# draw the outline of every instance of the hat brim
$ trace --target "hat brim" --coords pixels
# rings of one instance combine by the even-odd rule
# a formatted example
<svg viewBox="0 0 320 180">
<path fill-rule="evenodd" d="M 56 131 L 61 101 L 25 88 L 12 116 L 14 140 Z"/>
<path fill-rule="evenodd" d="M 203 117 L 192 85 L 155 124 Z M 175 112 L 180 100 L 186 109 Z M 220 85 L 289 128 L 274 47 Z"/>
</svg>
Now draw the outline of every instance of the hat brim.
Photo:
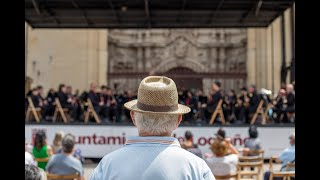
<svg viewBox="0 0 320 180">
<path fill-rule="evenodd" d="M 180 115 L 189 113 L 191 110 L 190 108 L 184 105 L 180 104 L 178 104 L 178 109 L 176 111 L 164 112 L 149 111 L 145 111 L 138 108 L 137 105 L 137 99 L 130 101 L 124 104 L 125 108 L 127 108 L 129 110 L 136 112 L 144 113 L 157 114 L 175 114 Z"/>
</svg>

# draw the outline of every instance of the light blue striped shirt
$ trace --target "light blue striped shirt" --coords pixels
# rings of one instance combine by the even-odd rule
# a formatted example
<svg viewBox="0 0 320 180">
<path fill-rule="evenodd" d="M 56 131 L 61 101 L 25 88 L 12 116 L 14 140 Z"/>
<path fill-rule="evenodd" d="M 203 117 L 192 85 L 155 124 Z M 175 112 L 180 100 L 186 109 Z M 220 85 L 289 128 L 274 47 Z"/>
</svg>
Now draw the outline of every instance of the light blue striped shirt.
<svg viewBox="0 0 320 180">
<path fill-rule="evenodd" d="M 279 159 L 282 163 L 282 171 L 284 171 L 287 164 L 295 160 L 295 145 L 293 145 L 287 148 L 280 154 Z M 295 168 L 291 168 L 293 169 L 289 169 L 289 171 L 295 171 Z"/>
<path fill-rule="evenodd" d="M 89 180 L 215 180 L 215 179 L 210 169 L 207 165 L 204 160 L 189 152 L 180 147 L 180 143 L 176 138 L 172 137 L 148 136 L 150 137 L 129 137 L 123 147 L 106 155 L 100 162 L 98 166 L 94 170 Z"/>
</svg>

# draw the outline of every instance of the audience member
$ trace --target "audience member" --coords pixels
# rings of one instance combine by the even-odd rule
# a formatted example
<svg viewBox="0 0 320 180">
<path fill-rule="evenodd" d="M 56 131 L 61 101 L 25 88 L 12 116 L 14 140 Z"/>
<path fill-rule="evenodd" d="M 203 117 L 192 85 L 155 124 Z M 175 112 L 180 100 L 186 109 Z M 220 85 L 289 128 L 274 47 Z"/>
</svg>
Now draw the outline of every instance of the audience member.
<svg viewBox="0 0 320 180">
<path fill-rule="evenodd" d="M 60 143 L 62 143 L 63 135 L 64 135 L 62 131 L 58 131 L 60 132 L 56 132 L 53 142 L 52 149 L 54 154 L 58 153 L 58 150 L 62 148 L 62 144 Z"/>
<path fill-rule="evenodd" d="M 228 151 L 230 146 L 230 142 L 228 142 L 220 137 L 216 137 L 212 145 L 211 144 L 211 149 L 214 155 L 205 159 L 213 174 L 216 175 L 222 176 L 231 174 L 235 174 L 237 171 L 237 165 L 239 160 L 237 154 L 229 154 Z"/>
<path fill-rule="evenodd" d="M 34 160 L 34 158 L 30 152 L 28 152 L 27 145 L 25 147 L 25 164 L 37 165 L 35 164 L 37 164 Z"/>
<path fill-rule="evenodd" d="M 250 126 L 248 131 L 249 133 L 249 140 L 248 138 L 245 142 L 245 148 L 243 150 L 243 155 L 246 156 L 254 156 L 259 155 L 259 150 L 263 149 L 262 148 L 261 146 L 261 142 L 259 138 L 258 137 L 258 131 L 256 126 Z"/>
<path fill-rule="evenodd" d="M 226 133 L 225 130 L 224 130 L 221 128 L 219 128 L 218 133 L 217 131 L 216 137 L 221 140 L 225 140 L 227 142 L 228 148 L 228 154 L 234 154 L 239 155 L 239 154 L 238 150 L 234 147 L 231 141 L 231 138 L 230 137 L 226 137 Z"/>
<path fill-rule="evenodd" d="M 192 135 L 191 131 L 186 131 L 185 134 L 185 139 L 183 143 L 181 145 L 182 148 L 196 155 L 201 158 L 203 158 L 202 151 L 198 148 L 197 144 L 194 144 L 193 141 L 193 133 Z"/>
<path fill-rule="evenodd" d="M 25 180 L 47 180 L 47 178 L 46 173 L 42 169 L 30 164 L 25 164 Z"/>
<path fill-rule="evenodd" d="M 82 180 L 84 179 L 84 170 L 82 165 L 80 161 L 72 155 L 74 150 L 75 141 L 75 137 L 74 136 L 70 134 L 66 134 L 63 138 L 62 143 L 62 153 L 56 154 L 51 157 L 46 167 L 46 170 L 48 173 L 61 175 L 80 174 Z"/>
<path fill-rule="evenodd" d="M 52 156 L 53 152 L 52 153 L 52 149 L 47 143 L 46 134 L 42 131 L 40 131 L 36 133 L 35 138 L 35 144 L 33 150 L 33 156 L 36 158 L 48 158 Z M 38 162 L 37 164 L 39 168 L 45 170 L 45 168 L 47 164 L 47 162 Z"/>
<path fill-rule="evenodd" d="M 279 156 L 278 160 L 280 161 L 282 165 L 281 166 L 280 171 L 286 171 L 288 163 L 295 163 L 295 133 L 293 133 L 289 136 L 289 140 L 290 146 L 282 151 Z M 269 180 L 270 178 L 270 171 L 266 171 L 264 175 L 264 180 Z M 277 180 L 281 180 L 283 179 L 279 177 L 275 177 L 272 179 Z M 288 171 L 295 171 L 295 168 L 288 168 Z M 292 177 L 291 179 L 293 179 Z"/>
</svg>

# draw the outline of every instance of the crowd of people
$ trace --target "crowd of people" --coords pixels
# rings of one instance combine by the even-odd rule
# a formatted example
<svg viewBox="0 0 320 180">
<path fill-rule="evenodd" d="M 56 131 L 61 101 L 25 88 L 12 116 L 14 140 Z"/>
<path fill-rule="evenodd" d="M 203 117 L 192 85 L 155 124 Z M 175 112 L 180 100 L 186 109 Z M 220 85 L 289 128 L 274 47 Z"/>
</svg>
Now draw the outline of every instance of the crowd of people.
<svg viewBox="0 0 320 180">
<path fill-rule="evenodd" d="M 27 169 L 35 171 L 35 169 L 29 166 L 37 166 L 40 170 L 37 172 L 44 172 L 52 174 L 64 175 L 75 174 L 79 174 L 81 178 L 80 180 L 84 180 L 84 168 L 83 170 L 84 157 L 82 157 L 80 149 L 75 147 L 75 138 L 72 134 L 68 134 L 64 135 L 63 132 L 57 132 L 53 141 L 52 145 L 48 144 L 45 132 L 40 131 L 36 133 L 33 145 L 27 144 L 26 143 L 25 152 L 26 176 L 27 176 Z M 41 161 L 37 161 L 37 159 L 42 159 Z"/>
<path fill-rule="evenodd" d="M 84 176 L 84 171 L 83 167 L 84 159 L 81 155 L 81 151 L 75 147 L 75 137 L 71 134 L 63 135 L 63 132 L 57 132 L 51 146 L 47 144 L 46 136 L 44 132 L 40 131 L 36 133 L 36 134 L 33 146 L 26 146 L 25 153 L 26 176 L 43 177 L 45 172 L 53 174 L 66 175 L 78 173 L 83 180 Z M 260 139 L 258 137 L 258 130 L 256 126 L 250 126 L 248 132 L 250 138 L 245 141 L 244 148 L 239 149 L 235 148 L 231 142 L 231 138 L 227 136 L 225 131 L 221 127 L 215 135 L 214 140 L 210 148 L 213 153 L 203 153 L 193 141 L 193 135 L 191 131 L 185 131 L 185 140 L 181 144 L 182 148 L 192 153 L 202 159 L 204 159 L 214 175 L 222 176 L 224 175 L 237 173 L 237 164 L 238 166 L 240 156 L 258 156 L 257 152 L 263 149 Z M 293 132 L 289 137 L 290 146 L 282 151 L 278 156 L 278 160 L 281 164 L 279 171 L 294 171 L 294 168 L 286 169 L 287 163 L 294 163 L 295 159 L 295 135 Z M 49 158 L 48 162 L 36 162 L 34 158 Z M 270 175 L 270 171 L 266 171 L 264 174 L 264 179 L 269 180 Z M 26 171 L 33 171 L 33 173 L 28 172 L 28 176 Z M 36 170 L 39 175 L 34 175 Z"/>
<path fill-rule="evenodd" d="M 120 148 L 112 152 L 105 155 L 91 174 L 90 179 L 95 180 L 102 179 L 106 180 L 113 179 L 125 180 L 130 179 L 194 179 L 215 180 L 219 175 L 223 176 L 241 172 L 239 167 L 241 159 L 246 158 L 258 157 L 257 161 L 260 165 L 260 170 L 254 172 L 256 177 L 261 172 L 263 161 L 263 143 L 259 138 L 258 128 L 254 125 L 249 127 L 249 139 L 245 140 L 244 148 L 240 149 L 236 149 L 233 145 L 231 140 L 222 128 L 215 134 L 211 148 L 212 153 L 208 154 L 203 154 L 197 145 L 193 143 L 193 137 L 192 132 L 185 132 L 185 141 L 180 143 L 178 139 L 172 136 L 174 130 L 177 129 L 182 121 L 182 115 L 188 114 L 192 109 L 184 104 L 178 104 L 178 92 L 172 80 L 166 77 L 156 76 L 150 76 L 141 81 L 138 91 L 139 97 L 124 104 L 124 107 L 129 110 L 131 119 L 138 132 L 138 136 L 128 136 L 124 145 Z M 80 179 L 84 179 L 83 174 L 83 167 L 80 159 L 75 152 L 75 137 L 70 134 L 64 136 L 57 132 L 52 148 L 48 143 L 44 131 L 39 131 L 36 134 L 32 149 L 32 155 L 26 155 L 26 164 L 36 165 L 43 170 L 37 172 L 60 175 L 73 174 L 80 174 Z M 279 156 L 278 160 L 283 164 L 279 171 L 295 171 L 292 165 L 295 160 L 295 135 L 293 134 L 289 137 L 290 141 L 290 147 L 285 149 Z M 211 99 L 219 99 L 218 96 L 220 84 L 217 81 L 213 86 L 214 92 Z M 37 163 L 32 163 L 33 158 L 45 158 L 49 161 L 40 161 L 36 159 Z M 35 170 L 26 166 L 26 175 L 30 175 L 29 171 Z M 266 179 L 275 173 L 265 172 Z M 295 176 L 294 172 L 289 175 Z M 92 91 L 94 86 L 90 86 Z M 290 88 L 290 84 L 286 89 Z M 256 169 L 252 167 L 248 169 Z"/>
<path fill-rule="evenodd" d="M 294 86 L 291 84 L 284 85 L 272 98 L 268 93 L 258 91 L 254 85 L 249 86 L 249 88 L 244 87 L 240 89 L 239 95 L 232 89 L 227 92 L 221 89 L 221 83 L 217 81 L 213 85 L 209 94 L 205 95 L 202 90 L 186 90 L 182 88 L 178 91 L 179 99 L 179 103 L 187 106 L 191 108 L 191 112 L 187 114 L 183 117 L 183 123 L 190 124 L 208 124 L 211 117 L 217 106 L 220 99 L 223 99 L 222 108 L 224 116 L 227 123 L 234 124 L 249 124 L 253 115 L 256 111 L 259 104 L 260 100 L 264 100 L 263 108 L 267 113 L 269 120 L 276 123 L 285 122 L 294 122 L 295 102 Z M 40 108 L 42 116 L 45 121 L 51 121 L 55 110 L 55 98 L 58 98 L 63 108 L 68 108 L 71 121 L 80 122 L 84 120 L 84 113 L 87 109 L 87 99 L 90 99 L 95 110 L 103 122 L 109 123 L 113 122 L 130 122 L 130 112 L 123 107 L 124 103 L 137 98 L 137 92 L 127 91 L 123 93 L 115 93 L 112 88 L 102 85 L 99 89 L 95 83 L 91 83 L 89 92 L 85 91 L 80 94 L 78 90 L 73 91 L 71 86 L 60 84 L 58 90 L 50 89 L 46 96 L 44 96 L 43 87 L 38 85 L 27 93 L 26 97 L 31 97 L 33 103 L 36 108 Z M 25 107 L 28 108 L 28 102 L 26 98 Z M 215 122 L 220 123 L 219 117 Z"/>
<path fill-rule="evenodd" d="M 259 152 L 262 152 L 263 150 L 260 139 L 258 137 L 258 131 L 256 126 L 250 126 L 248 131 L 249 133 L 249 139 L 245 143 L 244 148 L 240 149 L 236 149 L 231 142 L 230 138 L 226 136 L 226 132 L 220 128 L 216 134 L 215 133 L 214 141 L 211 146 L 212 153 L 203 154 L 196 144 L 194 144 L 192 140 L 193 138 L 192 132 L 186 130 L 185 136 L 185 140 L 181 147 L 201 158 L 203 158 L 207 164 L 210 168 L 213 174 L 219 176 L 225 176 L 231 174 L 236 174 L 238 170 L 237 167 L 238 163 L 240 162 L 239 157 L 252 156 L 259 156 Z M 289 142 L 290 146 L 282 151 L 277 157 L 277 162 L 281 163 L 281 168 L 277 171 L 295 171 L 295 167 L 286 168 L 289 163 L 295 163 L 295 133 L 292 133 L 289 137 Z M 270 171 L 266 171 L 264 174 L 264 180 L 269 180 L 270 176 Z M 274 180 L 283 179 L 275 176 Z"/>
</svg>

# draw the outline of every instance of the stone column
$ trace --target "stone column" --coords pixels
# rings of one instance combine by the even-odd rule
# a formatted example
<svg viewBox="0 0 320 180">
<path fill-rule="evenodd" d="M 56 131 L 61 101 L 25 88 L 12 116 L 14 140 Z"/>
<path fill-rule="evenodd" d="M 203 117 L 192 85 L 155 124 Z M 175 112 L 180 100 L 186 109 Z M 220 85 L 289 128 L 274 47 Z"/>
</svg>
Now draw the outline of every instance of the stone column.
<svg viewBox="0 0 320 180">
<path fill-rule="evenodd" d="M 209 64 L 210 62 L 209 66 L 209 69 L 215 71 L 217 68 L 217 48 L 211 47 L 213 48 L 209 48 Z"/>
<path fill-rule="evenodd" d="M 149 60 L 150 56 L 150 47 L 145 47 L 145 53 L 144 51 L 145 55 L 144 53 L 145 57 L 144 55 L 145 58 L 146 70 L 150 70 L 151 66 L 150 59 Z M 143 42 L 147 43 L 145 42 L 149 43 L 150 41 L 150 32 L 147 30 L 145 33 L 145 41 Z"/>
<path fill-rule="evenodd" d="M 219 49 L 219 71 L 221 72 L 225 71 L 225 59 L 226 61 L 225 49 L 226 48 L 222 47 L 220 48 Z"/>
<path fill-rule="evenodd" d="M 106 85 L 107 83 L 107 68 L 108 62 L 107 64 L 108 58 L 108 45 L 107 41 L 108 35 L 108 30 L 99 30 L 98 33 L 98 39 L 97 39 L 99 43 L 98 51 L 99 65 L 99 78 L 98 76 L 99 84 L 102 85 Z"/>
<path fill-rule="evenodd" d="M 250 84 L 256 84 L 256 70 L 255 66 L 256 62 L 255 60 L 256 52 L 256 40 L 255 33 L 256 29 L 253 28 L 249 28 L 247 32 L 248 43 L 247 44 L 247 59 L 246 63 L 247 67 L 247 83 Z"/>
<path fill-rule="evenodd" d="M 140 46 L 138 47 L 137 48 L 137 69 L 139 72 L 143 71 L 143 50 L 141 46 Z M 138 35 L 137 40 L 138 44 L 141 45 L 142 41 L 142 36 L 141 32 L 137 32 L 139 33 L 136 35 Z"/>
</svg>

